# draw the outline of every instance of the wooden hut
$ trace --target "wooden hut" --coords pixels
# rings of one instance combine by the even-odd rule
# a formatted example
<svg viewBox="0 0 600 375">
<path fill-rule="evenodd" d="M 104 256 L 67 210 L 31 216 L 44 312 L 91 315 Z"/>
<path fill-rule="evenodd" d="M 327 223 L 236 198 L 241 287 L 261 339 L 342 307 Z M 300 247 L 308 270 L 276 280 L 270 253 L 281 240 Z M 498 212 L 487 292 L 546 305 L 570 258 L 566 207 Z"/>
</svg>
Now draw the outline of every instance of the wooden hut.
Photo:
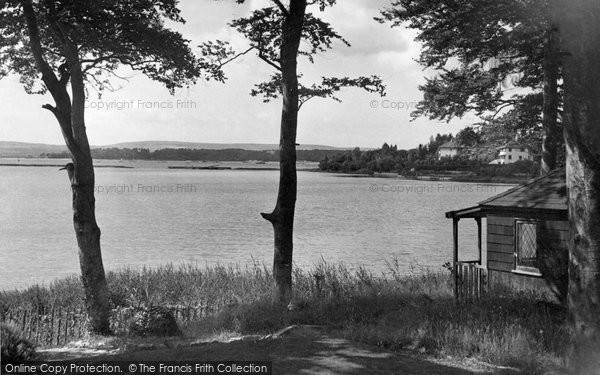
<svg viewBox="0 0 600 375">
<path fill-rule="evenodd" d="M 508 286 L 524 289 L 534 289 L 561 301 L 566 294 L 567 282 L 567 268 L 569 232 L 565 170 L 559 169 L 483 201 L 475 206 L 445 213 L 446 217 L 453 219 L 453 262 L 455 281 L 455 294 L 457 298 L 473 296 L 500 286 Z M 478 229 L 478 259 L 461 260 L 458 225 L 461 219 L 474 219 Z"/>
</svg>

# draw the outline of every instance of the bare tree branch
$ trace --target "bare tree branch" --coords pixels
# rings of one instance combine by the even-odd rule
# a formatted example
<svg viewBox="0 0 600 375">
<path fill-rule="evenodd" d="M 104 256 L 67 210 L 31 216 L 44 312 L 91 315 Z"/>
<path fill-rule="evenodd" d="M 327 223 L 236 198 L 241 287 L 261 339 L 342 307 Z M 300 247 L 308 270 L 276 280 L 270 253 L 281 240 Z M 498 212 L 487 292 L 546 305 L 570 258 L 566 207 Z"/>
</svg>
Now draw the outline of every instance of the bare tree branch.
<svg viewBox="0 0 600 375">
<path fill-rule="evenodd" d="M 495 112 L 491 117 L 491 119 L 495 119 L 496 117 L 503 109 L 511 106 L 515 104 L 513 102 L 505 101 L 504 104 L 500 105 L 496 110 Z"/>
<path fill-rule="evenodd" d="M 283 69 L 280 66 L 273 62 L 263 55 L 262 51 L 260 52 L 259 53 L 259 58 L 260 58 L 267 63 L 276 69 L 280 71 Z"/>
<path fill-rule="evenodd" d="M 289 12 L 288 11 L 285 7 L 280 1 L 281 0 L 272 0 L 278 7 L 286 17 L 289 16 Z"/>
<path fill-rule="evenodd" d="M 54 114 L 56 115 L 56 111 L 57 111 L 56 107 L 55 107 L 50 104 L 45 104 L 41 106 L 43 107 L 41 108 L 48 110 Z"/>
<path fill-rule="evenodd" d="M 247 54 L 248 53 L 252 50 L 256 48 L 255 47 L 251 47 L 246 50 L 246 51 L 239 53 L 234 56 L 223 62 L 218 65 L 218 68 L 222 68 L 223 66 L 240 57 Z"/>
</svg>

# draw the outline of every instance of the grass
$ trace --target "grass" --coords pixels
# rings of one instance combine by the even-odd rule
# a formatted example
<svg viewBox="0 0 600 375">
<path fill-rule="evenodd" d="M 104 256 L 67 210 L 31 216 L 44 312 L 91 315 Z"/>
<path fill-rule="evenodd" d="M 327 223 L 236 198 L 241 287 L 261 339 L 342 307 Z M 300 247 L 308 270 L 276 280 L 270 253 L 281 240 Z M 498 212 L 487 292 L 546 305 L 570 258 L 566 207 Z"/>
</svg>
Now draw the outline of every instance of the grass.
<svg viewBox="0 0 600 375">
<path fill-rule="evenodd" d="M 267 334 L 292 324 L 312 324 L 326 326 L 332 334 L 393 350 L 406 350 L 442 357 L 449 356 L 460 359 L 472 358 L 500 365 L 514 366 L 532 373 L 542 373 L 548 368 L 560 366 L 566 345 L 565 310 L 558 306 L 538 300 L 536 295 L 506 291 L 489 295 L 476 302 L 457 303 L 453 298 L 450 274 L 415 269 L 411 275 L 401 274 L 398 259 L 388 263 L 389 272 L 384 275 L 374 275 L 362 267 L 354 270 L 342 264 L 328 264 L 323 261 L 310 270 L 294 269 L 295 308 L 291 311 L 271 302 L 271 272 L 265 265 L 200 267 L 193 265 L 175 267 L 171 265 L 153 269 L 125 269 L 107 274 L 111 303 L 115 308 L 148 304 L 163 305 L 208 305 L 213 314 L 206 318 L 185 324 L 182 329 L 187 336 L 224 337 L 236 334 Z M 0 296 L 0 312 L 17 307 L 44 309 L 52 306 L 83 307 L 83 295 L 78 277 L 71 277 L 53 283 L 46 287 L 35 286 L 22 291 L 3 292 Z"/>
</svg>

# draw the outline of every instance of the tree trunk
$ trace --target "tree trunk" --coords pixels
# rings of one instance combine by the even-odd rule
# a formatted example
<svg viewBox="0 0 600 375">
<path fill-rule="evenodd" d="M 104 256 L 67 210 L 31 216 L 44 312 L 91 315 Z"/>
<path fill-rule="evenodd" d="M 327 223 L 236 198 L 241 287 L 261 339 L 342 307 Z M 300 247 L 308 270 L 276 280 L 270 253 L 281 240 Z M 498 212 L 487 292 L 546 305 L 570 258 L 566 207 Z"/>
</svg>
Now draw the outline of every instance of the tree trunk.
<svg viewBox="0 0 600 375">
<path fill-rule="evenodd" d="M 100 244 L 100 230 L 96 222 L 95 213 L 95 199 L 94 195 L 95 177 L 92 159 L 84 120 L 85 108 L 85 92 L 84 79 L 78 54 L 77 48 L 67 40 L 63 44 L 69 67 L 72 96 L 71 119 L 72 138 L 77 147 L 70 148 L 74 164 L 74 173 L 71 177 L 73 196 L 73 220 L 79 251 L 79 259 L 86 299 L 86 303 L 92 331 L 99 334 L 108 334 L 110 309 L 108 297 L 108 290 L 102 258 Z"/>
<path fill-rule="evenodd" d="M 110 334 L 109 323 L 110 311 L 107 282 L 105 276 L 100 245 L 100 230 L 96 222 L 95 213 L 94 182 L 94 172 L 91 157 L 74 158 L 75 169 L 73 185 L 73 220 L 79 251 L 80 266 L 91 330 L 95 333 L 102 334 Z"/>
<path fill-rule="evenodd" d="M 280 136 L 280 173 L 278 193 L 275 209 L 269 214 L 261 214 L 264 218 L 272 223 L 274 231 L 274 259 L 273 263 L 274 289 L 274 297 L 278 302 L 285 303 L 291 299 L 292 293 L 293 230 L 295 207 L 297 192 L 296 151 L 296 138 L 298 115 L 298 105 L 297 56 L 302 33 L 303 24 L 306 7 L 306 0 L 290 0 L 289 12 L 285 17 L 282 27 L 282 44 L 280 50 L 280 61 L 282 77 L 281 83 L 283 102 Z"/>
<path fill-rule="evenodd" d="M 567 182 L 569 205 L 569 218 L 571 230 L 571 240 L 569 246 L 569 287 L 568 292 L 569 322 L 572 329 L 573 337 L 568 360 L 569 366 L 578 374 L 600 374 L 600 85 L 600 3 L 596 0 L 559 0 L 561 18 L 559 19 L 563 50 L 565 54 L 564 62 L 565 110 L 564 122 L 567 153 Z"/>
<path fill-rule="evenodd" d="M 42 79 L 55 101 L 55 106 L 47 105 L 42 106 L 54 114 L 58 121 L 66 144 L 72 157 L 73 163 L 67 167 L 72 188 L 73 200 L 73 222 L 78 245 L 79 258 L 91 332 L 102 334 L 109 334 L 109 314 L 108 289 L 100 249 L 100 230 L 96 223 L 94 190 L 95 178 L 91 154 L 84 123 L 85 92 L 83 76 L 76 46 L 63 35 L 57 24 L 51 25 L 55 38 L 61 46 L 68 61 L 59 79 L 44 58 L 36 17 L 31 0 L 23 0 L 23 9 L 28 28 L 30 46 L 38 69 L 42 75 Z M 70 80 L 73 99 L 72 104 L 66 86 Z"/>
<path fill-rule="evenodd" d="M 543 80 L 543 104 L 542 125 L 543 129 L 542 154 L 540 173 L 543 175 L 556 168 L 558 148 L 561 144 L 560 140 L 561 132 L 557 122 L 559 99 L 558 89 L 559 67 L 559 45 L 557 31 L 554 27 L 548 30 L 547 44 L 543 62 L 544 79 Z"/>
</svg>

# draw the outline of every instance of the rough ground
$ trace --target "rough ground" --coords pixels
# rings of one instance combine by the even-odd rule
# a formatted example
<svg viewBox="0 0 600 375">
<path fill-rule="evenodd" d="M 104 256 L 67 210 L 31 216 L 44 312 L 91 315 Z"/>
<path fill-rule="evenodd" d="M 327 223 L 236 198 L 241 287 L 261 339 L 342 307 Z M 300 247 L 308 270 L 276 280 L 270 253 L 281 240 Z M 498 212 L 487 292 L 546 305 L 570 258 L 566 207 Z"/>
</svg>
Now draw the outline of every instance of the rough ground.
<svg viewBox="0 0 600 375">
<path fill-rule="evenodd" d="M 137 345 L 124 352 L 108 346 L 104 349 L 76 348 L 67 348 L 46 350 L 42 354 L 47 359 L 88 358 L 92 357 L 96 360 L 118 361 L 123 360 L 149 361 L 166 360 L 201 360 L 205 361 L 246 360 L 258 361 L 264 360 L 273 362 L 273 374 L 387 374 L 426 375 L 507 374 L 520 373 L 513 369 L 496 367 L 478 362 L 472 362 L 456 364 L 448 360 L 438 360 L 386 351 L 379 348 L 328 336 L 316 327 L 305 326 L 301 327 L 293 326 L 267 337 L 250 336 L 223 342 L 192 342 L 155 340 L 154 343 Z"/>
</svg>

